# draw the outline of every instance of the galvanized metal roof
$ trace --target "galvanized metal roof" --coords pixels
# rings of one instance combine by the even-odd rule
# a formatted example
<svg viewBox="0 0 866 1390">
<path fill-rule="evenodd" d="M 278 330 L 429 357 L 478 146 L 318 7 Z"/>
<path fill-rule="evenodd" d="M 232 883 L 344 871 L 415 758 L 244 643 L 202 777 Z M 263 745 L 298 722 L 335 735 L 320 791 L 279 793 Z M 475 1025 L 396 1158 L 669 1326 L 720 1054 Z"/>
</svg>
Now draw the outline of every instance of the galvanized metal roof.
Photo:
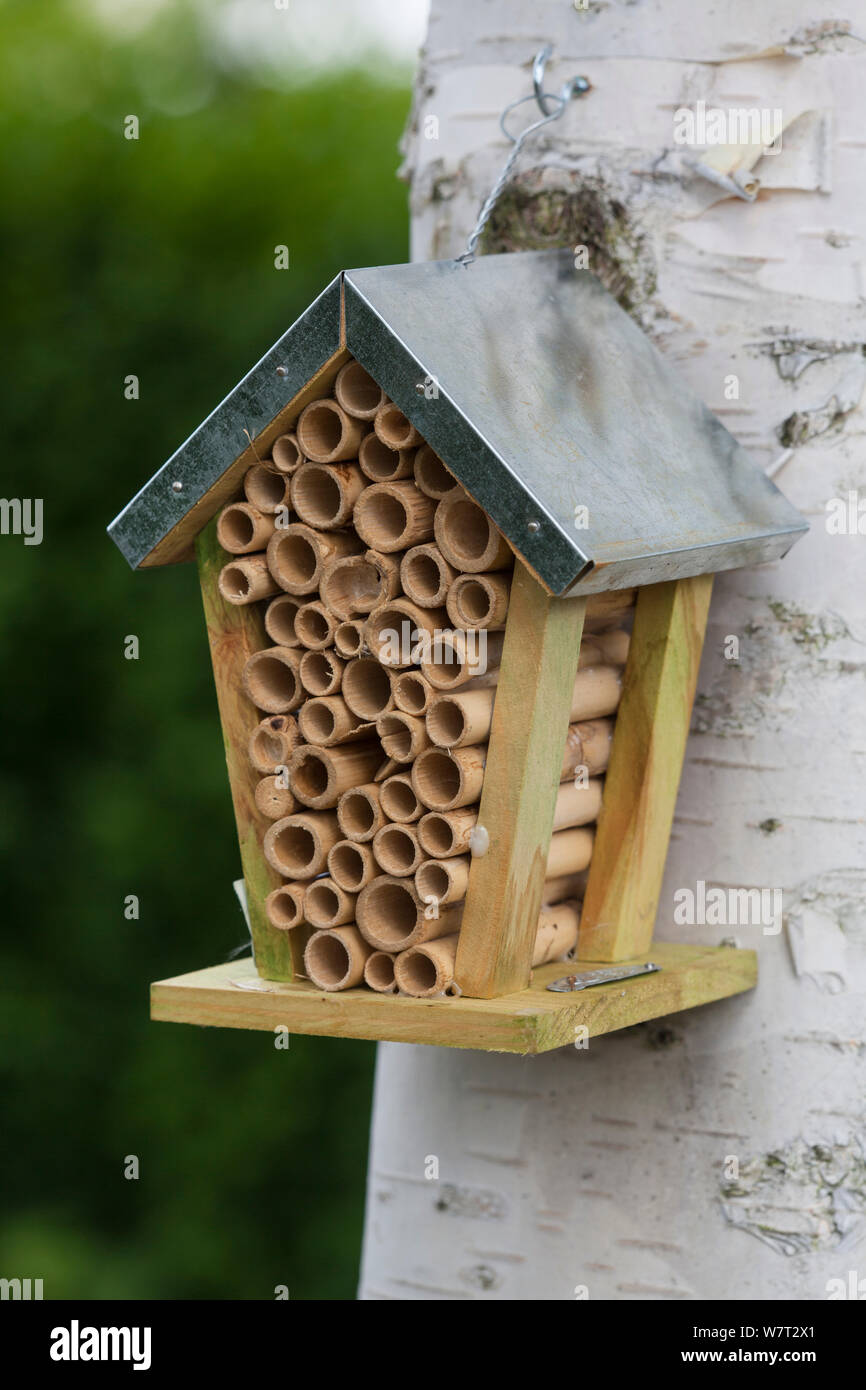
<svg viewBox="0 0 866 1390">
<path fill-rule="evenodd" d="M 570 250 L 482 257 L 470 264 L 433 262 L 349 271 L 342 276 L 344 344 L 411 420 L 553 594 L 591 593 L 752 564 L 780 557 L 808 526 L 591 273 L 575 268 Z M 165 536 L 185 494 L 185 512 L 241 452 L 237 419 L 258 430 L 275 414 L 274 364 L 279 358 L 292 372 L 280 388 L 284 404 L 334 351 L 340 330 L 338 298 L 332 285 L 110 526 L 110 533 L 135 565 Z M 151 503 L 188 464 L 192 475 L 170 510 Z M 255 390 L 257 373 L 270 389 Z"/>
</svg>

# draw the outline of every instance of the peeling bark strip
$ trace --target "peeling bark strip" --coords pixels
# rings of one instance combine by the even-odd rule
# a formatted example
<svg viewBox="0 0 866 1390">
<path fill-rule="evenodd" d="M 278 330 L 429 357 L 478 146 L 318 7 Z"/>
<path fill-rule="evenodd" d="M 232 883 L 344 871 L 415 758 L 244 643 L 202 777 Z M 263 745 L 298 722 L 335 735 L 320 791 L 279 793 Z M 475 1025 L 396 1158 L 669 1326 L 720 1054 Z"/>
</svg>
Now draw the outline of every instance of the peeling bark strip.
<svg viewBox="0 0 866 1390">
<path fill-rule="evenodd" d="M 480 1222 L 454 1202 L 441 1222 L 424 1181 L 403 1185 L 386 1205 L 370 1201 L 361 1296 L 482 1298 L 572 1300 L 580 1287 L 593 1299 L 824 1299 L 828 1275 L 845 1276 L 864 1223 L 862 1084 L 866 956 L 861 865 L 866 864 L 863 539 L 832 535 L 823 524 L 827 499 L 866 493 L 862 390 L 864 274 L 860 189 L 866 181 L 866 50 L 859 6 L 847 0 L 732 0 L 720 7 L 615 1 L 580 12 L 564 0 L 491 0 L 484 5 L 435 0 L 404 153 L 412 186 L 413 256 L 429 260 L 458 254 L 504 157 L 497 112 L 527 89 L 531 56 L 544 41 L 555 43 L 551 90 L 573 73 L 586 73 L 594 87 L 525 156 L 489 231 L 489 249 L 586 244 L 589 264 L 747 448 L 772 470 L 783 448 L 793 449 L 779 482 L 816 524 L 786 565 L 718 577 L 661 902 L 687 883 L 779 885 L 785 889 L 787 932 L 761 940 L 761 984 L 755 996 L 677 1018 L 675 1041 L 661 1024 L 529 1060 L 382 1045 L 379 1056 L 371 1167 L 421 1173 L 424 1153 L 440 1152 L 443 1178 L 457 1191 L 494 1186 L 504 1212 L 482 1243 Z M 674 140 L 673 113 L 702 99 L 710 106 L 783 110 L 783 149 L 753 167 L 762 189 L 751 204 L 688 172 Z M 484 1264 L 501 1280 L 492 1293 L 459 1274 Z M 740 1155 L 738 1184 L 719 1184 L 726 1157 Z M 683 936 L 662 912 L 656 935 Z M 739 638 L 739 660 L 724 659 L 728 636 Z M 438 117 L 438 139 L 424 135 L 428 115 Z M 693 939 L 706 943 L 710 928 L 694 926 Z"/>
</svg>

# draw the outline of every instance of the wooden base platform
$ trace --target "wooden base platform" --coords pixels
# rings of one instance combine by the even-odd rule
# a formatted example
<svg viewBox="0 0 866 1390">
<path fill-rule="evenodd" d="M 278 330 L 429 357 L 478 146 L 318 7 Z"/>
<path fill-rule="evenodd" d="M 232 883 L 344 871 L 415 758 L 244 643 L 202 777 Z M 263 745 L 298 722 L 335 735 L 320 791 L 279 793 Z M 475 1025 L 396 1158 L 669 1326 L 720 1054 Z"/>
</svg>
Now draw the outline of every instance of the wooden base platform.
<svg viewBox="0 0 866 1390">
<path fill-rule="evenodd" d="M 757 956 L 753 950 L 656 942 L 649 953 L 623 965 L 651 959 L 662 967 L 659 972 L 572 993 L 552 993 L 544 987 L 551 981 L 573 971 L 595 968 L 599 962 L 555 963 L 535 970 L 530 988 L 492 999 L 446 998 L 427 1000 L 381 995 L 364 988 L 328 994 L 305 982 L 286 984 L 259 979 L 251 960 L 218 965 L 152 984 L 150 1013 L 153 1020 L 270 1031 L 283 1024 L 291 1032 L 529 1054 L 539 1053 L 574 1043 L 578 1037 L 595 1036 L 737 994 L 754 987 L 757 979 Z"/>
</svg>

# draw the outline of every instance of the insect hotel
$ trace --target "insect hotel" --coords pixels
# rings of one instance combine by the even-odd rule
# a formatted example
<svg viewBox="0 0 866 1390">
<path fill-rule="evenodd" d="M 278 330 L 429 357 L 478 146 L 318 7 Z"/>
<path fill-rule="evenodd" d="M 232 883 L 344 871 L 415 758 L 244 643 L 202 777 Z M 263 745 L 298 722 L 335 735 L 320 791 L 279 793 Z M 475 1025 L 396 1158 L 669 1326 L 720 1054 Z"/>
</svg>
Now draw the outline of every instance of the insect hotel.
<svg viewBox="0 0 866 1390">
<path fill-rule="evenodd" d="M 756 983 L 754 951 L 652 941 L 714 572 L 781 558 L 806 524 L 593 276 L 576 268 L 567 250 L 347 271 L 334 281 L 125 508 L 108 530 L 134 568 L 197 561 L 239 839 L 253 961 L 218 964 L 152 986 L 154 1019 L 528 1053 L 739 993 Z"/>
</svg>

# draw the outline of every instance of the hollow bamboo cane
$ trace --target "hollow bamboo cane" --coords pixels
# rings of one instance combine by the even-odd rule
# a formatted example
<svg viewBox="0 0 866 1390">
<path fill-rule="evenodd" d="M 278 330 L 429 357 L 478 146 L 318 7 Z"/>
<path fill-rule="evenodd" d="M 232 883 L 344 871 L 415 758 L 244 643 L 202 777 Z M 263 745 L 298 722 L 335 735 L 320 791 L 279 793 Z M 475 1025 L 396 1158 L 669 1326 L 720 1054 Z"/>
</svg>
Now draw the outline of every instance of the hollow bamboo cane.
<svg viewBox="0 0 866 1390">
<path fill-rule="evenodd" d="M 584 633 L 594 635 L 605 631 L 611 627 L 622 622 L 635 606 L 637 589 L 628 590 L 613 590 L 590 596 L 587 605 L 583 629 Z"/>
<path fill-rule="evenodd" d="M 363 649 L 363 623 L 359 620 L 345 620 L 339 624 L 336 630 L 334 639 L 336 650 L 345 661 L 358 657 Z"/>
<path fill-rule="evenodd" d="M 545 875 L 547 879 L 569 874 L 577 873 L 588 867 L 591 859 L 594 840 L 593 830 L 583 827 L 571 829 L 563 829 L 552 834 Z"/>
<path fill-rule="evenodd" d="M 220 594 L 227 602 L 239 606 L 250 604 L 269 597 L 278 592 L 279 586 L 270 572 L 265 554 L 252 554 L 235 558 L 223 567 L 218 578 L 218 586 Z"/>
<path fill-rule="evenodd" d="M 354 987 L 362 982 L 366 963 L 371 949 L 354 926 L 341 926 L 315 932 L 310 938 L 304 952 L 304 968 L 309 979 L 320 989 L 331 992 Z"/>
<path fill-rule="evenodd" d="M 570 720 L 591 720 L 611 714 L 618 708 L 622 691 L 622 674 L 620 668 L 610 665 L 604 665 L 578 670 L 573 689 Z"/>
<path fill-rule="evenodd" d="M 357 361 L 349 361 L 338 373 L 335 383 L 335 394 L 337 402 L 350 416 L 363 421 L 372 421 L 379 409 L 386 399 L 385 394 L 374 380 Z"/>
<path fill-rule="evenodd" d="M 388 824 L 378 831 L 374 839 L 372 848 L 375 859 L 383 873 L 397 877 L 407 877 L 413 875 L 424 859 L 424 854 L 418 842 L 417 834 L 412 826 L 405 824 Z"/>
<path fill-rule="evenodd" d="M 449 618 L 455 628 L 471 630 L 477 629 L 504 630 L 510 595 L 510 576 L 502 573 L 481 574 L 460 574 L 455 577 L 448 590 L 446 605 Z"/>
<path fill-rule="evenodd" d="M 435 513 L 434 536 L 441 552 L 458 572 L 477 573 L 501 570 L 512 567 L 513 555 L 505 540 L 487 513 L 461 489 L 455 489 L 440 501 Z"/>
<path fill-rule="evenodd" d="M 399 763 L 412 763 L 422 751 L 432 744 L 426 728 L 425 721 L 398 711 L 393 710 L 377 718 L 376 731 L 384 750 L 388 757 Z"/>
<path fill-rule="evenodd" d="M 578 785 L 571 781 L 564 781 L 560 785 L 555 804 L 553 827 L 554 831 L 586 825 L 597 819 L 602 804 L 602 781 L 598 778 L 593 778 L 585 785 Z"/>
<path fill-rule="evenodd" d="M 348 620 L 355 614 L 367 614 L 400 592 L 399 565 L 395 557 L 368 550 L 364 554 L 347 557 L 330 562 L 324 569 L 320 586 L 320 596 L 329 609 L 341 620 Z"/>
<path fill-rule="evenodd" d="M 380 803 L 381 789 L 374 781 L 363 785 L 352 788 L 343 794 L 337 806 L 338 821 L 342 833 L 350 842 L 361 843 L 371 841 L 377 832 L 386 822 L 386 815 Z"/>
<path fill-rule="evenodd" d="M 301 735 L 308 744 L 320 747 L 329 747 L 371 739 L 375 733 L 375 725 L 361 720 L 351 711 L 343 698 L 337 695 L 325 697 L 312 697 L 303 704 L 297 715 Z"/>
<path fill-rule="evenodd" d="M 305 923 L 303 908 L 307 883 L 296 883 L 281 885 L 270 892 L 265 899 L 265 910 L 268 920 L 272 926 L 280 930 L 289 930 Z"/>
<path fill-rule="evenodd" d="M 303 700 L 303 690 L 299 676 L 301 654 L 297 648 L 285 647 L 269 647 L 253 653 L 246 661 L 242 674 L 243 688 L 249 699 L 261 710 L 274 714 L 287 713 L 299 707 Z"/>
<path fill-rule="evenodd" d="M 298 813 L 282 819 L 269 827 L 264 838 L 264 854 L 271 866 L 286 878 L 301 880 L 310 879 L 325 871 L 328 852 L 340 837 L 336 815 L 331 811 Z"/>
<path fill-rule="evenodd" d="M 435 649 L 437 637 L 447 619 L 445 610 L 440 608 L 422 608 L 404 597 L 397 597 L 375 609 L 364 625 L 364 639 L 367 647 L 382 665 L 395 669 L 405 668 L 415 664 L 425 651 Z"/>
<path fill-rule="evenodd" d="M 433 905 L 425 905 L 419 897 L 411 879 L 381 875 L 366 886 L 359 895 L 356 906 L 356 918 L 358 927 L 367 942 L 375 949 L 397 952 L 419 943 L 451 934 L 458 928 L 462 913 L 460 905 L 450 906 L 440 911 Z"/>
<path fill-rule="evenodd" d="M 328 856 L 328 869 L 331 877 L 346 893 L 357 894 L 369 882 L 380 874 L 380 867 L 377 863 L 370 845 L 347 840 L 342 840 L 333 846 Z"/>
<path fill-rule="evenodd" d="M 422 816 L 419 826 L 419 840 L 426 854 L 435 859 L 444 859 L 463 854 L 470 849 L 472 832 L 477 822 L 478 807 L 474 806 L 445 812 L 428 812 Z"/>
<path fill-rule="evenodd" d="M 430 701 L 426 716 L 427 731 L 432 743 L 443 748 L 455 748 L 484 742 L 488 739 L 492 722 L 492 713 L 496 692 L 494 687 L 446 694 L 434 693 Z"/>
<path fill-rule="evenodd" d="M 279 473 L 264 464 L 256 464 L 249 468 L 244 477 L 244 491 L 247 501 L 261 513 L 274 514 L 281 508 L 290 506 L 290 480 L 288 476 Z"/>
<path fill-rule="evenodd" d="M 275 585 L 292 594 L 304 595 L 314 593 L 318 588 L 325 565 L 333 559 L 359 552 L 363 547 L 357 536 L 347 531 L 318 531 L 302 523 L 293 523 L 287 527 L 275 530 L 267 549 L 267 564 Z"/>
<path fill-rule="evenodd" d="M 585 769 L 588 776 L 596 776 L 607 768 L 612 744 L 614 722 L 609 718 L 574 723 L 569 726 L 560 777 L 561 781 L 573 776 L 578 768 Z"/>
<path fill-rule="evenodd" d="M 444 557 L 435 544 L 425 543 L 409 549 L 404 555 L 400 564 L 400 578 L 404 593 L 415 604 L 425 608 L 443 607 L 457 577 L 456 572 Z"/>
<path fill-rule="evenodd" d="M 470 855 L 460 855 L 440 860 L 428 859 L 418 866 L 415 873 L 415 885 L 420 897 L 425 903 L 438 902 L 440 906 L 461 901 L 465 898 L 468 887 L 471 859 Z"/>
<path fill-rule="evenodd" d="M 300 599 L 284 593 L 280 593 L 271 600 L 265 612 L 264 623 L 267 634 L 276 645 L 283 647 L 296 647 L 301 645 L 295 630 L 295 621 L 297 613 L 302 604 Z"/>
<path fill-rule="evenodd" d="M 492 677 L 491 684 L 496 679 L 504 643 L 504 632 L 481 630 L 464 631 L 444 629 L 437 632 L 434 639 L 422 655 L 421 666 L 422 672 L 431 685 L 440 690 L 452 690 L 457 689 L 480 677 Z"/>
<path fill-rule="evenodd" d="M 295 632 L 302 645 L 309 650 L 321 651 L 333 645 L 336 629 L 338 625 L 336 618 L 319 599 L 300 605 L 295 617 Z"/>
<path fill-rule="evenodd" d="M 382 783 L 400 770 L 402 765 L 393 758 L 386 758 L 380 765 L 375 774 L 373 780 L 378 783 Z"/>
<path fill-rule="evenodd" d="M 405 478 L 411 478 L 413 474 L 416 450 L 412 448 L 393 449 L 386 444 L 374 433 L 370 433 L 362 440 L 359 452 L 359 464 L 366 477 L 375 483 L 396 481 Z"/>
<path fill-rule="evenodd" d="M 280 768 L 285 768 L 289 765 L 292 755 L 300 740 L 297 721 L 292 715 L 271 715 L 262 720 L 251 733 L 248 748 L 251 763 L 259 773 L 275 776 Z"/>
<path fill-rule="evenodd" d="M 364 968 L 364 979 L 368 987 L 379 993 L 394 994 L 397 989 L 394 974 L 394 962 L 395 958 L 391 953 L 380 951 L 371 951 Z"/>
<path fill-rule="evenodd" d="M 326 876 L 315 879 L 307 888 L 304 900 L 304 911 L 307 922 L 317 929 L 338 927 L 354 922 L 356 894 L 347 892 L 331 878 Z"/>
<path fill-rule="evenodd" d="M 598 634 L 594 639 L 601 651 L 603 661 L 615 665 L 624 666 L 627 660 L 630 644 L 630 633 L 620 629 L 616 629 L 612 631 Z"/>
<path fill-rule="evenodd" d="M 424 442 L 419 432 L 393 402 L 386 400 L 380 407 L 374 418 L 374 426 L 375 432 L 382 442 L 392 449 L 405 449 L 417 446 Z"/>
<path fill-rule="evenodd" d="M 274 517 L 264 513 L 247 502 L 235 502 L 223 508 L 217 520 L 217 540 L 224 550 L 233 555 L 242 555 L 264 551 L 275 529 Z"/>
<path fill-rule="evenodd" d="M 412 785 L 420 802 L 430 810 L 447 811 L 470 805 L 478 800 L 481 790 L 486 760 L 486 745 L 474 745 L 449 752 L 433 747 L 424 751 L 413 765 L 411 775 Z"/>
<path fill-rule="evenodd" d="M 420 818 L 424 809 L 419 801 L 412 785 L 411 778 L 407 773 L 396 773 L 382 782 L 380 788 L 380 795 L 382 810 L 391 821 L 400 824 L 412 823 Z"/>
<path fill-rule="evenodd" d="M 368 547 L 383 553 L 393 553 L 427 541 L 433 536 L 435 503 L 418 489 L 412 480 L 405 479 L 392 482 L 372 483 L 362 492 L 356 504 L 353 519 L 356 531 Z"/>
<path fill-rule="evenodd" d="M 317 810 L 334 808 L 344 792 L 371 779 L 381 760 L 381 751 L 377 742 L 362 742 L 332 747 L 300 746 L 294 752 L 289 771 L 290 786 L 297 799 L 304 805 Z"/>
<path fill-rule="evenodd" d="M 280 775 L 269 775 L 264 777 L 257 783 L 254 794 L 256 804 L 260 812 L 270 820 L 276 820 L 289 816 L 299 809 L 297 802 L 288 786 L 284 786 Z"/>
<path fill-rule="evenodd" d="M 351 521 L 354 505 L 366 485 L 366 480 L 357 464 L 347 463 L 328 465 L 308 462 L 296 471 L 291 480 L 291 497 L 292 505 L 302 523 L 324 530 L 332 530 L 346 525 Z"/>
<path fill-rule="evenodd" d="M 347 663 L 343 673 L 342 694 L 351 711 L 363 720 L 374 721 L 394 706 L 390 673 L 372 657 L 360 657 Z"/>
<path fill-rule="evenodd" d="M 312 402 L 301 413 L 297 425 L 297 437 L 299 445 L 307 459 L 317 463 L 333 463 L 357 458 L 361 441 L 367 431 L 367 426 L 361 421 L 349 415 L 337 401 L 326 398 Z"/>
<path fill-rule="evenodd" d="M 444 993 L 453 983 L 458 937 L 457 933 L 412 947 L 398 954 L 394 962 L 394 973 L 397 986 L 402 993 L 417 998 L 427 998 Z"/>
<path fill-rule="evenodd" d="M 581 641 L 579 652 L 578 671 L 588 668 L 606 664 L 616 664 L 605 662 L 601 649 L 594 638 L 584 636 Z"/>
<path fill-rule="evenodd" d="M 543 884 L 542 901 L 543 906 L 554 905 L 568 899 L 577 899 L 582 897 L 585 890 L 587 878 L 587 871 L 581 873 L 545 879 Z"/>
<path fill-rule="evenodd" d="M 300 679 L 305 691 L 312 697 L 324 697 L 334 695 L 340 692 L 345 662 L 331 650 L 316 651 L 304 650 L 299 668 Z"/>
<path fill-rule="evenodd" d="M 437 501 L 441 500 L 459 485 L 444 463 L 428 444 L 423 444 L 417 450 L 414 460 L 414 476 L 416 484 L 426 495 Z"/>
<path fill-rule="evenodd" d="M 295 432 L 280 435 L 274 443 L 272 450 L 272 460 L 277 471 L 284 475 L 290 476 L 306 461 Z"/>
<path fill-rule="evenodd" d="M 417 670 L 407 670 L 400 673 L 395 673 L 392 684 L 393 696 L 396 707 L 405 713 L 417 717 L 425 714 L 432 696 L 435 692 L 425 677 Z"/>
<path fill-rule="evenodd" d="M 554 906 L 542 908 L 539 918 L 531 964 L 536 967 L 561 958 L 574 949 L 577 943 L 580 911 L 579 904 L 574 901 L 565 901 Z"/>
</svg>

